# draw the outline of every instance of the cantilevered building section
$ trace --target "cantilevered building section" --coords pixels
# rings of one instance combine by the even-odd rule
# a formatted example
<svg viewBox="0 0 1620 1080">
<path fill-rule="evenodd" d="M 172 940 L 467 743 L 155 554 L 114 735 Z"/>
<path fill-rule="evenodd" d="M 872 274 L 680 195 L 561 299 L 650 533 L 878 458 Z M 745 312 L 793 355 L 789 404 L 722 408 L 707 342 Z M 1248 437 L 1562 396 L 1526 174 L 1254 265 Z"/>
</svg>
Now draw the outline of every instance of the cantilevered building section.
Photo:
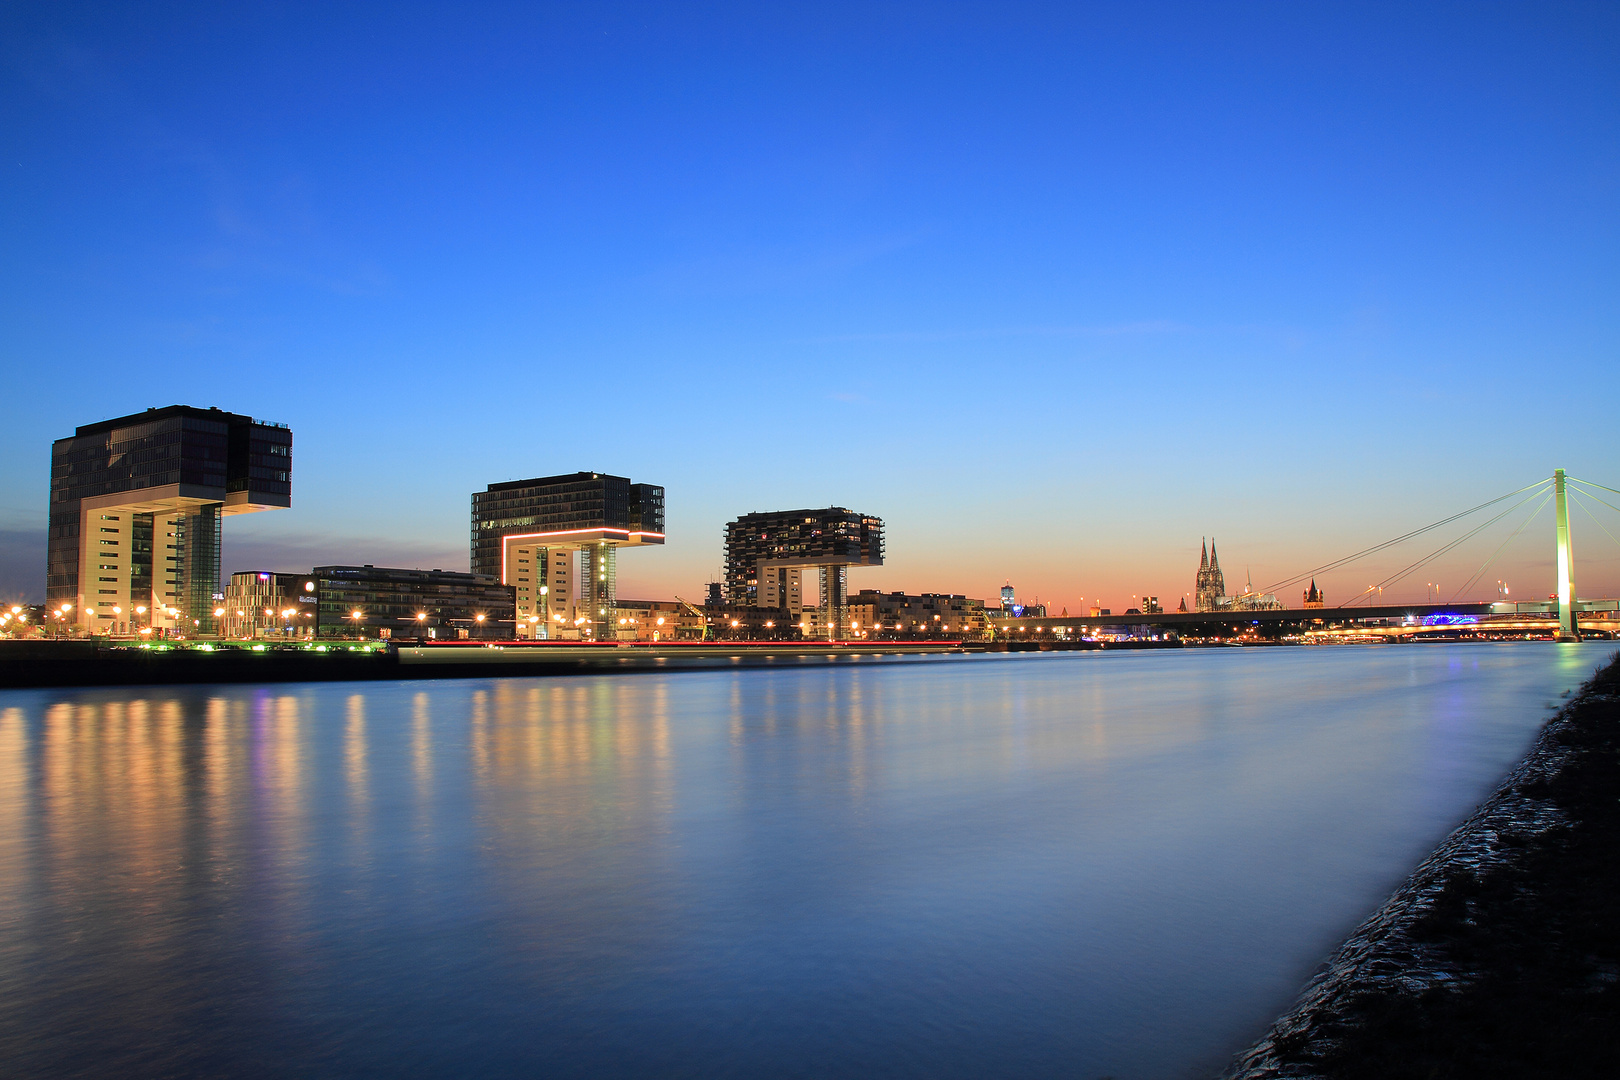
<svg viewBox="0 0 1620 1080">
<path fill-rule="evenodd" d="M 177 405 L 79 427 L 74 436 L 53 442 L 48 543 L 47 602 L 54 609 L 71 604 L 70 622 L 97 633 L 130 634 L 149 628 L 192 634 L 215 634 L 215 598 L 220 589 L 220 526 L 224 516 L 290 507 L 291 437 L 288 427 L 218 410 Z"/>
<path fill-rule="evenodd" d="M 847 568 L 853 565 L 882 565 L 884 551 L 882 519 L 838 507 L 748 514 L 728 523 L 726 535 L 726 581 L 728 602 L 732 605 L 783 609 L 795 624 L 803 619 L 802 567 L 819 567 L 821 594 L 819 624 L 830 639 L 844 638 L 849 630 Z"/>
<path fill-rule="evenodd" d="M 664 544 L 664 488 L 604 474 L 579 473 L 492 484 L 472 496 L 471 572 L 516 588 L 516 616 L 519 637 L 616 639 L 616 549 L 624 545 Z"/>
</svg>

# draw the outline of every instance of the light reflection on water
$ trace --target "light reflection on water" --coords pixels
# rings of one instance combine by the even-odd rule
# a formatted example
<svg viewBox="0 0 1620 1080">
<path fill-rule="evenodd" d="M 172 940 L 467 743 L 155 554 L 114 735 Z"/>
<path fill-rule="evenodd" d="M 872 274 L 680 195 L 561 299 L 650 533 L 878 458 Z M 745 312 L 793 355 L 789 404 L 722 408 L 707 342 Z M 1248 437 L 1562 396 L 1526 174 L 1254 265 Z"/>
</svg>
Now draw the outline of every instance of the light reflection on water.
<svg viewBox="0 0 1620 1080">
<path fill-rule="evenodd" d="M 1611 653 L 1607 647 L 1527 644 L 984 657 L 722 672 L 420 683 L 7 692 L 0 695 L 0 1038 L 7 1076 L 444 1076 L 1181 1076 L 1213 1073 L 1286 1002 L 1316 962 L 1512 764 L 1553 702 Z"/>
</svg>

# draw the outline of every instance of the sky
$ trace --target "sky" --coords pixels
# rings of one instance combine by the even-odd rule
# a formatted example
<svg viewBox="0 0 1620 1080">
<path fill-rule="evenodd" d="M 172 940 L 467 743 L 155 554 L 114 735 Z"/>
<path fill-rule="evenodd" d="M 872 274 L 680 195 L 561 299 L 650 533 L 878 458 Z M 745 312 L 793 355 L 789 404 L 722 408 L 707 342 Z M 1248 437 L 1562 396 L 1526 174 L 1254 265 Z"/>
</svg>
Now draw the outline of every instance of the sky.
<svg viewBox="0 0 1620 1080">
<path fill-rule="evenodd" d="M 50 442 L 80 425 L 169 403 L 220 407 L 292 426 L 293 509 L 229 519 L 223 568 L 290 570 L 343 562 L 466 569 L 470 492 L 509 479 L 594 469 L 666 486 L 669 542 L 619 559 L 622 597 L 694 596 L 721 565 L 724 522 L 746 512 L 839 504 L 886 520 L 885 566 L 851 570 L 850 587 L 994 596 L 1005 581 L 1056 611 L 1191 593 L 1202 536 L 1216 537 L 1229 587 L 1263 587 L 1565 470 L 1620 489 L 1620 8 L 1612 4 L 741 4 L 737 5 L 3 3 L 0 13 L 0 595 L 41 599 Z M 1553 588 L 1551 508 L 1513 535 L 1533 503 L 1389 588 L 1387 601 L 1503 579 L 1523 596 Z M 1620 493 L 1573 510 L 1578 591 L 1592 597 L 1620 589 Z M 1473 518 L 1323 578 L 1335 604 L 1458 536 Z"/>
</svg>

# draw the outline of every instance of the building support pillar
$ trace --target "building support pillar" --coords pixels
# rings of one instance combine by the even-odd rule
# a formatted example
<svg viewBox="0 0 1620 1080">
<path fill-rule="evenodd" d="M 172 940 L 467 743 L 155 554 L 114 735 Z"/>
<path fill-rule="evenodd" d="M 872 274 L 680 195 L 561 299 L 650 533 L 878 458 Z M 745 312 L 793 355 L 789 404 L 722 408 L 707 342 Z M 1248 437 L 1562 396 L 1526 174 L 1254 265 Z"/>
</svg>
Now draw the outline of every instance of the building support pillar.
<svg viewBox="0 0 1620 1080">
<path fill-rule="evenodd" d="M 1561 641 L 1580 641 L 1573 579 L 1573 560 L 1567 508 L 1565 470 L 1557 469 L 1554 476 L 1555 493 L 1557 584 L 1559 627 L 1557 639 Z"/>
<path fill-rule="evenodd" d="M 585 588 L 580 590 L 581 597 L 587 601 L 586 617 L 593 629 L 593 638 L 598 641 L 617 641 L 616 599 L 616 544 L 601 541 L 585 549 Z"/>
<path fill-rule="evenodd" d="M 821 614 L 828 641 L 841 640 L 848 626 L 847 565 L 824 565 L 820 567 Z"/>
<path fill-rule="evenodd" d="M 217 624 L 214 614 L 216 593 L 221 589 L 221 512 L 223 504 L 214 503 L 197 506 L 183 518 L 175 531 L 178 551 L 177 572 L 175 576 L 181 633 L 188 636 L 217 634 Z M 165 579 L 166 544 L 159 544 L 155 538 L 153 577 L 156 588 L 168 589 Z"/>
</svg>

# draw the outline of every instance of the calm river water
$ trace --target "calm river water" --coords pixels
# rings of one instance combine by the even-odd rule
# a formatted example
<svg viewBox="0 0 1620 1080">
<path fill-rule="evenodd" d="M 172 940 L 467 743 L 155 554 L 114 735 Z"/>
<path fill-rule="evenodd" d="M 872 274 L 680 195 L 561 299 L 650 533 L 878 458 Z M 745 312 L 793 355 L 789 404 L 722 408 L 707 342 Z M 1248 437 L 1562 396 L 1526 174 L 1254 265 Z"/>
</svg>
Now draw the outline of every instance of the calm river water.
<svg viewBox="0 0 1620 1080">
<path fill-rule="evenodd" d="M 1532 643 L 890 659 L 769 669 L 546 679 L 0 692 L 0 1071 L 9 1077 L 1175 1077 L 1213 1074 L 1284 1007 L 1317 963 L 1510 768 L 1552 706 L 1614 649 Z"/>
</svg>

